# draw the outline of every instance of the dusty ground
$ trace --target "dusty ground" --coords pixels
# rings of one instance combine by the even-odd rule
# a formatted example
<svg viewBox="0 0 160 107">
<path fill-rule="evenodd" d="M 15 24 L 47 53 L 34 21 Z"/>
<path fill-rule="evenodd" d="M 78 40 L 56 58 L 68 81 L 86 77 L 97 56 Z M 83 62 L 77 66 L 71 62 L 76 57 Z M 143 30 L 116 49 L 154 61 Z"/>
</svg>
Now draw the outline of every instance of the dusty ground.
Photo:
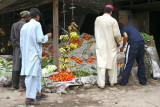
<svg viewBox="0 0 160 107">
<path fill-rule="evenodd" d="M 107 86 L 104 90 L 101 90 L 94 86 L 90 89 L 85 89 L 81 88 L 68 94 L 59 95 L 55 93 L 47 93 L 50 97 L 46 100 L 44 100 L 40 101 L 41 105 L 37 106 L 29 106 L 32 107 L 160 107 L 160 80 L 155 80 L 151 79 L 146 86 L 136 85 L 118 86 L 120 85 L 111 88 Z M 24 104 L 25 96 L 25 92 L 19 92 L 16 90 L 11 90 L 11 88 L 4 88 L 0 87 L 0 107 L 26 107 Z"/>
</svg>

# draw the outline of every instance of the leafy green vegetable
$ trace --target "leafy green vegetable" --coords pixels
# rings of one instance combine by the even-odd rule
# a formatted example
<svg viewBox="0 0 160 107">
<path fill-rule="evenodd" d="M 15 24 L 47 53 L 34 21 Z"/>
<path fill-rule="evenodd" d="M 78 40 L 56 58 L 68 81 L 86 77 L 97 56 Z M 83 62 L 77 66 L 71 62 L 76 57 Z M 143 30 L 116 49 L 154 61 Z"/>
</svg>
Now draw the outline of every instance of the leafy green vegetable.
<svg viewBox="0 0 160 107">
<path fill-rule="evenodd" d="M 82 70 L 79 70 L 70 72 L 75 76 L 78 77 L 83 77 L 90 76 L 90 71 L 86 69 Z"/>
<path fill-rule="evenodd" d="M 10 62 L 5 59 L 6 58 L 0 57 L 0 66 L 1 68 L 12 69 L 13 65 L 13 62 L 11 60 Z"/>
<path fill-rule="evenodd" d="M 41 79 L 41 85 L 45 85 L 45 81 L 43 77 Z"/>
<path fill-rule="evenodd" d="M 47 59 L 43 59 L 41 63 L 41 67 L 42 69 L 48 65 L 53 64 L 53 57 L 48 57 Z"/>
<path fill-rule="evenodd" d="M 43 76 L 44 75 L 50 73 L 52 73 L 58 68 L 54 65 L 48 65 L 47 68 L 43 68 L 42 71 Z"/>
<path fill-rule="evenodd" d="M 151 35 L 149 35 L 147 34 L 142 32 L 140 33 L 144 39 L 144 41 L 153 40 L 155 38 Z"/>
</svg>

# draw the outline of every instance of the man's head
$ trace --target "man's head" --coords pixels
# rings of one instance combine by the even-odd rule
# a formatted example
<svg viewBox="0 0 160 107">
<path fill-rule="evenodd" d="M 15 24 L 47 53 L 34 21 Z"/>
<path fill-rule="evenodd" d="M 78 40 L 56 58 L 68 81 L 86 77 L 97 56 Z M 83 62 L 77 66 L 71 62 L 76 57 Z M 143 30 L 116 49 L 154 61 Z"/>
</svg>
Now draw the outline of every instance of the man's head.
<svg viewBox="0 0 160 107">
<path fill-rule="evenodd" d="M 20 14 L 21 18 L 26 21 L 29 21 L 30 19 L 30 12 L 28 11 L 22 11 Z"/>
<path fill-rule="evenodd" d="M 112 5 L 106 5 L 104 9 L 104 13 L 108 13 L 108 14 L 112 15 L 112 10 L 113 12 L 114 8 Z"/>
<path fill-rule="evenodd" d="M 39 21 L 40 17 L 40 13 L 39 9 L 35 8 L 31 8 L 30 11 L 30 17 L 36 20 L 37 21 Z"/>
</svg>

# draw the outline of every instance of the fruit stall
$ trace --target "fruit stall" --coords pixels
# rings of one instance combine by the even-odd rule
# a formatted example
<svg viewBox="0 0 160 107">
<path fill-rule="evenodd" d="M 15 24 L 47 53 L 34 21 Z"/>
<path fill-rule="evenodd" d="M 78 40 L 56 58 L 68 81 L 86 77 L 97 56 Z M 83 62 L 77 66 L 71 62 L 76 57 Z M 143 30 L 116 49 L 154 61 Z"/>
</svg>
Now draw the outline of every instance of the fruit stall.
<svg viewBox="0 0 160 107">
<path fill-rule="evenodd" d="M 75 86 L 80 85 L 82 86 L 86 84 L 96 84 L 97 67 L 96 60 L 96 53 L 95 49 L 96 43 L 95 37 L 86 33 L 79 34 L 79 31 L 77 30 L 77 26 L 75 22 L 73 22 L 68 28 L 68 32 L 69 33 L 60 35 L 59 40 L 61 41 L 59 45 L 59 63 L 58 67 L 53 67 L 54 69 L 47 74 L 43 75 L 46 88 L 51 89 L 56 88 L 57 92 L 61 93 L 66 93 L 65 89 L 70 86 Z M 151 56 L 151 51 L 147 50 L 148 48 L 152 48 L 152 50 L 155 50 L 154 54 L 155 52 L 156 54 L 155 46 L 154 45 L 153 36 L 149 35 L 145 33 L 141 33 L 145 41 L 146 46 L 145 44 L 146 51 L 145 60 L 146 69 L 147 75 L 151 74 L 152 73 L 147 73 L 152 71 L 153 74 L 157 74 L 153 77 L 160 77 L 160 72 L 158 71 L 154 71 L 153 65 L 155 67 L 155 63 Z M 120 52 L 120 47 L 118 47 L 117 50 L 117 57 L 118 55 L 117 64 L 117 76 L 121 76 L 122 71 L 124 64 L 124 60 L 125 56 L 124 52 Z M 137 79 L 136 74 L 135 74 L 137 70 L 137 65 L 135 61 L 135 63 L 132 72 L 132 76 L 136 79 Z M 46 71 L 47 66 L 42 69 L 42 73 Z M 123 43 L 123 36 L 121 39 L 121 46 Z M 157 62 L 156 68 L 159 69 L 159 66 Z M 150 60 L 146 58 L 149 56 Z M 48 48 L 48 54 L 50 50 Z M 50 56 L 52 55 L 47 55 Z"/>
<path fill-rule="evenodd" d="M 42 59 L 41 63 L 42 71 L 42 84 L 45 88 L 46 89 L 56 89 L 56 92 L 61 93 L 66 93 L 66 88 L 70 86 L 82 86 L 86 84 L 92 84 L 92 85 L 96 84 L 97 78 L 97 74 L 96 53 L 96 49 L 95 51 L 96 43 L 95 36 L 85 33 L 80 34 L 78 30 L 78 25 L 74 22 L 72 22 L 68 28 L 68 29 L 67 33 L 64 33 L 59 36 L 60 43 L 59 44 L 59 52 L 58 54 L 59 62 L 58 66 L 53 65 L 53 40 L 51 39 L 46 43 L 42 44 Z M 147 70 L 145 71 L 149 72 L 152 71 L 154 77 L 160 77 L 160 72 L 156 70 L 153 68 L 160 69 L 156 67 L 160 63 L 155 59 L 159 59 L 157 57 L 152 58 L 152 56 L 157 56 L 152 54 L 152 52 L 156 53 L 156 49 L 154 45 L 153 38 L 153 36 L 143 33 L 141 33 L 145 41 L 146 45 L 146 50 L 145 61 L 149 63 L 145 63 Z M 11 59 L 9 60 L 3 56 L 1 56 L 0 59 L 0 66 L 1 70 L 0 74 L 4 74 L 11 78 L 11 74 L 13 63 Z M 117 50 L 117 71 L 118 77 L 121 76 L 122 71 L 124 64 L 124 60 L 125 56 L 124 52 L 120 52 L 120 47 L 118 47 Z M 135 72 L 137 68 L 136 69 L 134 68 L 138 66 L 135 62 L 133 69 L 134 71 L 132 72 L 133 77 L 137 78 Z M 123 43 L 123 36 L 121 39 L 121 46 Z M 147 74 L 148 75 L 151 73 Z"/>
</svg>

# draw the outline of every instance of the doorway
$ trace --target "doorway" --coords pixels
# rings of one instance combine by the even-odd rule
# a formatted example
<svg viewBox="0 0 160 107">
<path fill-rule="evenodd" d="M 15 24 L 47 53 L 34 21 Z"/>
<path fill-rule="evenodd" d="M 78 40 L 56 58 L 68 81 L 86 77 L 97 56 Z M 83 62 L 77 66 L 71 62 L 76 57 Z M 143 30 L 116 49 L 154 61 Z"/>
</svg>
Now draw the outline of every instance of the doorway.
<svg viewBox="0 0 160 107">
<path fill-rule="evenodd" d="M 150 34 L 154 36 L 155 43 L 159 57 L 160 57 L 160 19 L 159 21 L 160 17 L 160 11 L 155 11 L 157 12 L 150 12 Z"/>
</svg>

